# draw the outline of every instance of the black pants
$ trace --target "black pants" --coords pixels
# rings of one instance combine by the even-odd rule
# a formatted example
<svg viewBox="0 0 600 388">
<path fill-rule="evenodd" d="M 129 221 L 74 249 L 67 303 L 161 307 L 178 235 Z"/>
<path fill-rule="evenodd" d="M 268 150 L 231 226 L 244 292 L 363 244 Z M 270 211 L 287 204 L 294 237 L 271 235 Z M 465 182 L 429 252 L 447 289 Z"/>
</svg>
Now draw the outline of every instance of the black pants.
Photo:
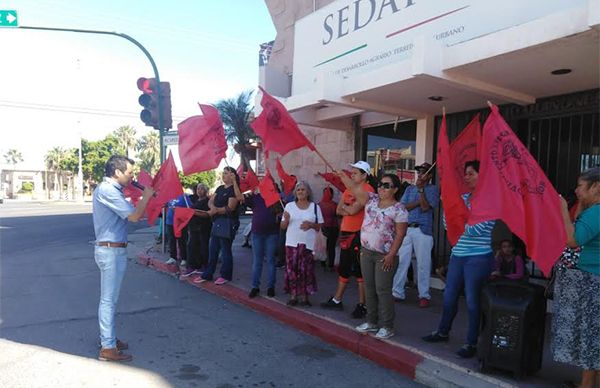
<svg viewBox="0 0 600 388">
<path fill-rule="evenodd" d="M 339 233 L 339 227 L 323 227 L 323 233 L 327 239 L 327 264 L 330 268 L 334 266 L 335 261 L 336 245 Z"/>
<path fill-rule="evenodd" d="M 188 231 L 187 227 L 182 230 L 182 238 L 176 238 L 174 234 L 174 230 L 173 225 L 166 225 L 166 230 L 167 234 L 166 237 L 169 249 L 170 258 L 177 260 L 177 248 L 179 248 L 180 256 L 181 260 L 187 260 L 187 249 Z"/>
<path fill-rule="evenodd" d="M 188 249 L 188 263 L 189 267 L 195 270 L 204 269 L 208 263 L 210 231 L 205 231 L 201 229 L 196 229 L 194 230 L 190 230 L 189 234 Z"/>
</svg>

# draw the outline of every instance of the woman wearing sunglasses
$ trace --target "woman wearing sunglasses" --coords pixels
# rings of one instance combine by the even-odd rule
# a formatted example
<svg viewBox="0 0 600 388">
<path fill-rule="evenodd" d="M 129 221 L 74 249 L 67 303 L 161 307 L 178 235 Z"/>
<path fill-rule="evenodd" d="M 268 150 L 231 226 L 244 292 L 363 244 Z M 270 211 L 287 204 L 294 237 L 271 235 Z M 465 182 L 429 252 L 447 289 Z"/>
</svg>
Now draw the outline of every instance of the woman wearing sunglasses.
<svg viewBox="0 0 600 388">
<path fill-rule="evenodd" d="M 347 177 L 345 173 L 338 173 L 346 187 L 351 189 L 356 199 L 365 209 L 365 214 L 361 229 L 361 255 L 360 262 L 365 286 L 367 313 L 367 322 L 356 327 L 357 331 L 364 333 L 376 333 L 375 337 L 379 339 L 385 339 L 394 335 L 394 326 L 395 310 L 392 292 L 393 279 L 398 263 L 397 253 L 401 245 L 407 229 L 408 212 L 400 202 L 400 180 L 395 174 L 385 174 L 378 185 L 376 193 L 370 193 Z"/>
</svg>

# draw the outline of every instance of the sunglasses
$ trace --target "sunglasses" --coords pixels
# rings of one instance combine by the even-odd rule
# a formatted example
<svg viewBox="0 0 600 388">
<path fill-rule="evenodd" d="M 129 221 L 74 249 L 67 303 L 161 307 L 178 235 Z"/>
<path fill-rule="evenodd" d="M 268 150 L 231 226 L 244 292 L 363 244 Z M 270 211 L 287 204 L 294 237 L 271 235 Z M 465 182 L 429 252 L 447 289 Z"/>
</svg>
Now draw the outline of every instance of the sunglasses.
<svg viewBox="0 0 600 388">
<path fill-rule="evenodd" d="M 392 183 L 388 182 L 382 182 L 378 184 L 378 188 L 380 188 L 389 189 L 394 187 Z"/>
</svg>

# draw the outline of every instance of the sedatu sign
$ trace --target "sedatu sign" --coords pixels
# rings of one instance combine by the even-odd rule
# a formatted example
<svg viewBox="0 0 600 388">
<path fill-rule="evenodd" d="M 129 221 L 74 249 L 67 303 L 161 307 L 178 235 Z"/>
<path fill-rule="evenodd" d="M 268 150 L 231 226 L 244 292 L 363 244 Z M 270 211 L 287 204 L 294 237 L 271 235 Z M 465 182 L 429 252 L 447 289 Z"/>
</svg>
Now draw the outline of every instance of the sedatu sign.
<svg viewBox="0 0 600 388">
<path fill-rule="evenodd" d="M 455 45 L 482 36 L 509 28 L 569 9 L 587 6 L 587 0 L 504 0 L 500 2 L 468 0 L 338 0 L 297 21 L 295 25 L 295 32 L 292 94 L 300 94 L 312 91 L 319 76 L 348 78 L 356 74 L 368 72 L 386 65 L 410 59 L 419 42 L 430 41 L 443 46 Z"/>
</svg>

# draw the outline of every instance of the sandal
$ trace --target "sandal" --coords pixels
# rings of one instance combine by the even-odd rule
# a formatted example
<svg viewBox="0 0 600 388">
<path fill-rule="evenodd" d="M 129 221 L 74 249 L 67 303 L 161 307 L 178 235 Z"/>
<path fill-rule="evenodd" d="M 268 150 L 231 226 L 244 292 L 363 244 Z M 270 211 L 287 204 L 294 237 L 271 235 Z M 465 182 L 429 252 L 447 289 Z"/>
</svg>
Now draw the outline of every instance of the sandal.
<svg viewBox="0 0 600 388">
<path fill-rule="evenodd" d="M 286 304 L 289 306 L 296 306 L 298 303 L 299 302 L 295 299 L 290 299 Z"/>
</svg>

